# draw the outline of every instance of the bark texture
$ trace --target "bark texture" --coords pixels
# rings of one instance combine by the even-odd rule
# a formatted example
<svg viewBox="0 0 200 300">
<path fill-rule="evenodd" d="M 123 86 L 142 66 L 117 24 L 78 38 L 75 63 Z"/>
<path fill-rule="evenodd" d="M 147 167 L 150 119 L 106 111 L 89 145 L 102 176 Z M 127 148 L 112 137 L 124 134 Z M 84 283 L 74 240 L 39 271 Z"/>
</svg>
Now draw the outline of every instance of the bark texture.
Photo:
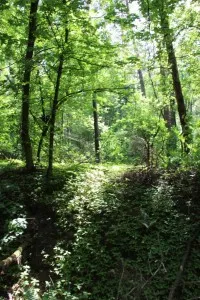
<svg viewBox="0 0 200 300">
<path fill-rule="evenodd" d="M 1 261 L 0 262 L 0 268 L 1 272 L 4 272 L 6 268 L 8 268 L 11 264 L 16 263 L 19 265 L 21 262 L 21 260 L 23 248 L 21 245 L 14 253 L 5 259 Z"/>
<path fill-rule="evenodd" d="M 96 98 L 96 94 L 94 91 L 93 106 L 93 110 L 94 126 L 94 131 L 95 147 L 95 161 L 98 163 L 100 163 L 100 150 L 99 137 L 99 133 L 98 118 L 97 103 Z"/>
<path fill-rule="evenodd" d="M 42 132 L 39 142 L 37 152 L 37 162 L 40 163 L 41 159 L 41 152 L 44 139 L 47 135 L 47 134 L 49 127 L 49 123 L 47 123 L 43 125 Z"/>
<path fill-rule="evenodd" d="M 190 142 L 190 133 L 187 115 L 186 107 L 182 90 L 177 62 L 177 61 L 173 45 L 173 42 L 170 28 L 168 18 L 166 14 L 162 9 L 160 13 L 161 26 L 164 40 L 166 47 L 168 57 L 168 61 L 170 66 L 173 84 L 173 87 L 176 100 L 180 122 L 182 130 L 182 134 L 184 138 L 184 143 L 183 147 L 185 152 L 188 153 L 189 151 L 188 145 Z"/>
<path fill-rule="evenodd" d="M 48 163 L 47 176 L 48 178 L 52 176 L 53 164 L 53 159 L 54 141 L 55 129 L 56 115 L 58 106 L 59 98 L 59 92 L 61 79 L 63 71 L 64 57 L 64 46 L 59 58 L 59 63 L 57 71 L 57 77 L 56 81 L 54 97 L 52 106 L 51 115 L 49 123 L 50 130 L 49 143 L 49 152 Z M 69 32 L 67 28 L 65 31 L 65 45 L 68 41 L 68 38 Z"/>
<path fill-rule="evenodd" d="M 162 89 L 162 94 L 168 98 L 170 99 L 168 104 L 166 104 L 163 110 L 163 117 L 165 121 L 166 127 L 167 127 L 169 131 L 175 126 L 176 126 L 176 116 L 175 114 L 173 102 L 174 102 L 172 98 L 173 95 L 170 94 L 172 94 L 169 90 L 167 84 L 168 73 L 162 65 L 160 65 L 160 70 Z"/>
<path fill-rule="evenodd" d="M 140 85 L 141 92 L 144 97 L 146 97 L 146 92 L 144 80 L 143 74 L 141 69 L 138 69 L 138 74 Z"/>
<path fill-rule="evenodd" d="M 33 157 L 32 152 L 32 148 L 29 130 L 29 117 L 30 95 L 30 81 L 33 62 L 33 56 L 34 48 L 36 37 L 37 19 L 37 15 L 38 5 L 39 0 L 33 0 L 31 2 L 29 18 L 29 28 L 27 48 L 25 58 L 25 66 L 23 79 L 22 90 L 22 106 L 21 127 L 21 131 L 22 149 L 26 164 L 26 169 L 30 170 L 34 169 Z"/>
</svg>

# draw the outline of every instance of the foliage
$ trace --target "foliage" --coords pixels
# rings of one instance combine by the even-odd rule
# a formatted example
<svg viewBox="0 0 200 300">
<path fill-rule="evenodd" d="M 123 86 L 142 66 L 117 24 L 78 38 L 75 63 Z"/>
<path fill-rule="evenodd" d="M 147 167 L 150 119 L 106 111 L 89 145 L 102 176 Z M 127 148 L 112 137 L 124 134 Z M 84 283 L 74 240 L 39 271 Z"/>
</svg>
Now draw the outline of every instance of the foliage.
<svg viewBox="0 0 200 300">
<path fill-rule="evenodd" d="M 106 173 L 106 169 L 96 168 L 81 174 L 77 177 L 68 181 L 62 192 L 56 195 L 55 200 L 58 207 L 59 225 L 66 233 L 66 239 L 59 241 L 54 249 L 55 255 L 53 262 L 54 271 L 60 276 L 56 286 L 50 288 L 51 292 L 58 297 L 64 292 L 63 296 L 67 299 L 73 297 L 80 299 L 129 299 L 134 296 L 136 300 L 143 296 L 152 299 L 166 298 L 179 266 L 180 260 L 184 253 L 186 242 L 194 232 L 193 222 L 188 214 L 184 214 L 176 204 L 175 188 L 167 179 L 169 175 L 152 174 L 147 171 L 130 172 L 125 174 L 122 182 L 113 178 L 108 180 Z M 184 288 L 184 300 L 191 292 L 198 293 L 198 289 L 191 291 L 189 286 Z M 194 272 L 191 276 L 195 278 Z"/>
<path fill-rule="evenodd" d="M 6 298 L 9 289 L 11 297 L 18 299 L 87 299 L 96 300 L 167 299 L 191 237 L 199 230 L 199 190 L 200 142 L 199 121 L 200 107 L 199 103 L 200 91 L 198 83 L 199 59 L 199 7 L 197 1 L 162 0 L 156 1 L 109 0 L 39 1 L 38 12 L 30 16 L 30 8 L 34 1 L 7 0 L 0 3 L 1 28 L 0 67 L 0 212 L 0 240 L 1 260 L 11 255 L 19 246 L 23 248 L 22 267 L 18 265 L 20 259 L 12 258 L 13 265 L 0 270 L 0 297 Z M 199 296 L 198 277 L 199 269 L 198 238 L 195 237 L 187 264 L 176 292 L 176 299 L 190 299 Z M 37 28 L 29 28 L 29 21 L 34 17 L 37 21 Z M 28 64 L 26 53 L 33 51 L 33 57 Z M 99 155 L 102 164 L 95 164 L 95 153 Z M 24 80 L 27 69 L 31 72 L 30 80 Z M 53 173 L 44 171 L 51 168 L 54 162 Z M 27 159 L 33 167 L 28 169 Z M 30 151 L 22 151 L 22 145 Z"/>
<path fill-rule="evenodd" d="M 136 163 L 134 164 L 142 164 L 146 163 L 150 165 L 161 165 L 165 159 L 166 149 L 166 143 L 168 139 L 168 133 L 164 121 L 161 117 L 150 114 L 151 110 L 159 109 L 159 103 L 155 103 L 152 108 L 152 101 L 143 98 L 139 95 L 136 95 L 133 100 L 122 106 L 122 116 L 106 131 L 102 135 L 103 152 L 105 156 L 105 159 L 117 161 L 131 161 Z M 144 101 L 145 105 L 141 107 L 140 101 Z M 159 159 L 162 158 L 162 161 Z"/>
<path fill-rule="evenodd" d="M 46 185 L 45 173 L 36 172 L 26 178 L 19 171 L 7 177 L 10 171 L 4 171 L 1 187 L 1 202 L 4 207 L 1 222 L 1 246 L 4 257 L 13 251 L 19 244 L 19 240 L 29 242 L 24 254 L 23 265 L 31 266 L 13 272 L 9 283 L 18 284 L 15 293 L 26 299 L 40 297 L 48 299 L 128 299 L 146 297 L 153 299 L 167 298 L 171 286 L 175 279 L 182 258 L 185 252 L 188 241 L 198 228 L 199 205 L 198 201 L 200 172 L 194 171 L 184 171 L 171 173 L 138 167 L 133 170 L 125 166 L 102 165 L 98 166 L 80 164 L 68 166 L 62 165 L 56 167 L 54 178 Z M 180 290 L 183 299 L 187 299 L 191 296 L 198 295 L 198 288 L 195 284 L 199 268 L 192 268 L 199 265 L 198 247 L 195 242 L 184 276 L 185 285 Z M 6 271 L 4 279 L 1 283 L 3 290 L 9 284 L 4 282 L 11 275 Z M 13 237 L 10 241 L 5 242 L 5 236 Z M 12 207 L 12 211 L 6 208 Z"/>
<path fill-rule="evenodd" d="M 147 141 L 153 145 L 154 157 L 151 164 L 169 165 L 173 160 L 173 156 L 181 157 L 181 146 L 184 142 L 180 132 L 179 120 L 172 134 L 165 129 L 163 119 L 165 107 L 169 107 L 174 111 L 178 109 L 174 103 L 173 88 L 170 75 L 165 47 L 163 42 L 160 21 L 162 9 L 168 14 L 179 70 L 180 77 L 188 114 L 192 130 L 193 142 L 189 147 L 197 153 L 198 158 L 198 148 L 195 143 L 198 135 L 199 93 L 197 82 L 198 67 L 198 8 L 194 2 L 189 6 L 179 1 L 169 1 L 162 7 L 162 2 L 149 1 L 149 8 L 145 1 L 131 2 L 105 1 L 101 3 L 77 1 L 68 3 L 43 1 L 39 6 L 37 16 L 38 20 L 37 33 L 34 52 L 34 65 L 31 79 L 30 116 L 30 132 L 34 158 L 36 162 L 39 145 L 41 143 L 40 161 L 44 163 L 48 162 L 48 151 L 49 119 L 51 114 L 56 82 L 59 57 L 64 44 L 64 38 L 66 27 L 69 32 L 68 42 L 63 53 L 64 57 L 63 72 L 60 85 L 56 118 L 55 139 L 55 149 L 54 161 L 59 162 L 79 160 L 92 162 L 94 154 L 93 138 L 94 132 L 92 104 L 93 92 L 97 92 L 97 100 L 99 108 L 99 130 L 101 145 L 101 155 L 104 161 L 129 162 L 148 164 L 145 149 Z M 2 86 L 0 94 L 1 144 L 0 155 L 6 158 L 22 158 L 20 140 L 21 104 L 21 88 L 27 33 L 29 6 L 26 2 L 8 1 L 0 11 L 4 26 L 0 29 L 3 39 L 1 51 L 1 68 L 0 79 Z M 171 143 L 171 134 L 178 143 Z M 159 126 L 159 134 L 154 138 L 156 131 Z M 146 95 L 142 90 L 142 80 Z"/>
</svg>

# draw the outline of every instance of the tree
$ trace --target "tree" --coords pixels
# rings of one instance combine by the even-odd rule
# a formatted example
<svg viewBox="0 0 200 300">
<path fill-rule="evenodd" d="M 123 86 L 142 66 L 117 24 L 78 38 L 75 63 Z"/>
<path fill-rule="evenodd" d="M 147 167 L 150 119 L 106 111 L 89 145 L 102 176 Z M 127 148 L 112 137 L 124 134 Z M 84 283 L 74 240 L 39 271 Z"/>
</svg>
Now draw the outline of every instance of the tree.
<svg viewBox="0 0 200 300">
<path fill-rule="evenodd" d="M 48 168 L 47 171 L 47 177 L 49 177 L 52 175 L 53 159 L 53 153 L 54 137 L 55 131 L 56 113 L 58 104 L 60 84 L 63 71 L 64 58 L 65 44 L 67 44 L 68 41 L 69 31 L 67 27 L 65 30 L 65 39 L 63 47 L 63 51 L 62 49 L 59 59 L 59 62 L 57 72 L 57 77 L 55 87 L 55 92 L 52 107 L 50 121 L 49 120 L 50 128 L 49 148 Z"/>
<path fill-rule="evenodd" d="M 163 42 L 166 48 L 168 59 L 169 66 L 171 71 L 174 92 L 176 99 L 179 117 L 182 130 L 183 140 L 183 144 L 184 152 L 187 153 L 190 151 L 188 146 L 191 140 L 190 133 L 188 116 L 187 115 L 186 107 L 181 84 L 179 71 L 177 61 L 173 44 L 173 37 L 169 22 L 169 15 L 172 14 L 178 2 L 177 0 L 173 0 L 166 1 L 162 0 L 158 1 L 160 2 L 152 0 L 147 3 L 143 0 L 139 1 L 141 9 L 144 15 L 147 19 L 155 25 L 155 31 L 157 31 L 156 26 L 160 26 L 160 32 L 163 38 Z"/>
<path fill-rule="evenodd" d="M 173 87 L 177 103 L 178 112 L 181 126 L 182 128 L 182 134 L 184 139 L 183 144 L 184 151 L 187 153 L 189 152 L 189 148 L 188 146 L 190 143 L 191 138 L 190 136 L 189 121 L 187 115 L 186 107 L 181 84 L 180 79 L 177 61 L 173 45 L 169 23 L 168 18 L 164 10 L 160 8 L 160 19 L 163 36 L 167 51 L 169 64 L 170 66 L 173 83 Z"/>
<path fill-rule="evenodd" d="M 98 116 L 97 103 L 96 96 L 96 92 L 94 92 L 93 95 L 93 101 L 92 99 L 93 109 L 94 125 L 94 131 L 95 147 L 95 159 L 98 164 L 100 161 L 100 153 L 99 136 L 99 131 Z"/>
<path fill-rule="evenodd" d="M 29 18 L 29 22 L 28 37 L 26 53 L 25 58 L 25 63 L 23 80 L 22 87 L 22 105 L 21 128 L 21 133 L 22 145 L 23 153 L 25 158 L 27 170 L 33 170 L 34 168 L 32 149 L 31 141 L 30 137 L 29 128 L 29 117 L 30 95 L 30 87 L 31 73 L 33 66 L 33 55 L 35 42 L 36 38 L 37 20 L 37 13 L 39 0 L 32 0 L 31 2 Z"/>
<path fill-rule="evenodd" d="M 8 0 L 1 7 L 0 14 L 4 25 L 0 30 L 3 43 L 0 50 L 1 112 L 2 127 L 1 129 L 2 151 L 14 152 L 14 156 L 20 157 L 19 138 L 21 138 L 27 169 L 32 169 L 36 155 L 38 162 L 49 163 L 49 174 L 54 161 L 59 162 L 75 157 L 84 160 L 92 157 L 94 125 L 93 118 L 96 111 L 93 95 L 98 94 L 98 118 L 99 131 L 105 143 L 106 130 L 112 133 L 112 139 L 116 140 L 118 154 L 112 156 L 123 161 L 123 152 L 126 162 L 129 154 L 133 158 L 133 152 L 128 151 L 136 141 L 136 137 L 143 134 L 135 134 L 133 122 L 131 120 L 134 143 L 130 136 L 130 130 L 125 142 L 122 131 L 115 123 L 128 116 L 124 108 L 127 103 L 132 104 L 128 107 L 134 111 L 138 95 L 142 95 L 140 105 L 146 107 L 148 98 L 148 106 L 151 113 L 150 119 L 164 117 L 167 130 L 177 137 L 177 143 L 167 151 L 165 146 L 162 155 L 180 155 L 180 146 L 183 141 L 185 153 L 194 145 L 188 145 L 190 141 L 189 112 L 192 116 L 191 121 L 194 125 L 193 135 L 198 135 L 198 108 L 199 88 L 197 84 L 199 64 L 197 57 L 198 53 L 198 15 L 193 2 L 190 7 L 177 0 L 157 1 L 151 0 L 147 1 L 139 0 L 140 9 L 129 1 L 105 1 L 99 4 L 82 1 L 41 1 L 36 10 L 36 1 L 32 1 L 30 9 L 28 3 Z M 174 110 L 178 108 L 180 123 L 176 128 L 182 128 L 182 136 L 174 127 L 176 120 Z M 103 159 L 111 157 L 104 144 L 100 152 Z M 138 109 L 137 128 L 139 119 L 143 120 L 144 111 Z M 66 26 L 70 33 L 66 44 L 64 40 Z M 25 51 L 25 62 L 22 70 L 22 55 Z M 156 136 L 154 145 L 156 149 L 160 136 Z M 29 16 L 34 4 L 35 14 Z M 97 136 L 96 131 L 96 153 L 98 153 Z M 19 130 L 20 110 L 21 112 L 21 125 Z M 170 135 L 166 134 L 165 138 L 170 140 Z M 138 145 L 141 141 L 144 138 L 138 138 Z M 152 129 L 152 136 L 157 132 Z M 148 128 L 148 117 L 145 125 Z M 21 110 L 19 106 L 23 98 Z M 23 43 L 27 39 L 27 46 Z M 148 139 L 152 139 L 149 132 Z M 20 83 L 24 82 L 22 89 Z M 106 155 L 102 154 L 105 149 Z"/>
</svg>

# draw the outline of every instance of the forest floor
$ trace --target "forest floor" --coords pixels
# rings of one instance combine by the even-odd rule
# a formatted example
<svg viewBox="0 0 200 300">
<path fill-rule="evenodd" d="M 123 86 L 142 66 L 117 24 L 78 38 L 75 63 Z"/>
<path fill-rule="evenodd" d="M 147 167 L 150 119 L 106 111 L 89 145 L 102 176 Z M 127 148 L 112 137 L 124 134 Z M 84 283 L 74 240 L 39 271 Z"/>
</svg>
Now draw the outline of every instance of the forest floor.
<svg viewBox="0 0 200 300">
<path fill-rule="evenodd" d="M 184 170 L 180 171 L 148 169 L 141 167 L 102 165 L 76 164 L 65 166 L 56 166 L 52 181 L 47 181 L 44 168 L 29 175 L 23 171 L 21 162 L 15 161 L 0 161 L 0 256 L 1 262 L 12 254 L 19 246 L 23 248 L 21 261 L 12 256 L 14 263 L 4 267 L 0 263 L 0 299 L 22 299 L 67 299 L 71 300 L 86 299 L 96 300 L 145 299 L 152 300 L 169 299 L 200 299 L 200 259 L 199 248 L 200 240 L 199 236 L 200 226 L 200 172 L 196 170 Z"/>
</svg>

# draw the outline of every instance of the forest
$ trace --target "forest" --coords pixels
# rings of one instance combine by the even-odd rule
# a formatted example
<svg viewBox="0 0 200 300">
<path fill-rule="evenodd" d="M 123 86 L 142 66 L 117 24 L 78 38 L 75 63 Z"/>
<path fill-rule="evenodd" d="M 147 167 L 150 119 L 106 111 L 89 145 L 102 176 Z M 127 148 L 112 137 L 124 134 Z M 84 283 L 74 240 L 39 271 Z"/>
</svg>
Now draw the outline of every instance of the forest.
<svg viewBox="0 0 200 300">
<path fill-rule="evenodd" d="M 200 87 L 200 6 L 197 0 L 0 0 L 1 25 L 0 30 L 0 257 L 0 299 L 17 300 L 85 300 L 200 300 Z"/>
</svg>

